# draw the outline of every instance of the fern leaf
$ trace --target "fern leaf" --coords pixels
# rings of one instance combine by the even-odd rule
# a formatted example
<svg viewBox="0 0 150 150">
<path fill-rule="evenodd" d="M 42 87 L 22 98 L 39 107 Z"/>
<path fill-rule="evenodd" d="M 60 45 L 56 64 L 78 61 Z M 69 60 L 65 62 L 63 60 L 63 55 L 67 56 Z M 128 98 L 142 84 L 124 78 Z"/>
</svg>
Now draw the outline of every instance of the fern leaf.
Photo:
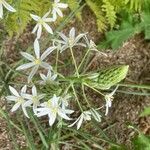
<svg viewBox="0 0 150 150">
<path fill-rule="evenodd" d="M 110 4 L 112 3 L 109 2 L 109 0 L 103 0 L 102 10 L 106 13 L 106 17 L 108 22 L 109 25 L 110 23 L 111 30 L 114 26 L 116 21 L 116 13 L 114 9 L 114 6 Z"/>
<path fill-rule="evenodd" d="M 104 16 L 104 14 L 101 10 L 101 3 L 98 1 L 86 0 L 87 5 L 88 5 L 95 15 L 97 20 L 98 31 L 102 32 L 106 30 L 107 29 L 106 20 Z"/>
<path fill-rule="evenodd" d="M 18 35 L 19 35 L 23 32 L 27 25 L 30 21 L 31 20 L 30 13 L 34 13 L 38 15 L 42 15 L 47 11 L 49 10 L 50 6 L 50 1 L 48 0 L 41 0 L 43 1 L 37 0 L 16 0 L 14 5 L 15 5 L 16 12 L 14 13 L 10 13 L 5 21 L 6 30 L 10 36 L 13 36 L 14 33 Z"/>
</svg>

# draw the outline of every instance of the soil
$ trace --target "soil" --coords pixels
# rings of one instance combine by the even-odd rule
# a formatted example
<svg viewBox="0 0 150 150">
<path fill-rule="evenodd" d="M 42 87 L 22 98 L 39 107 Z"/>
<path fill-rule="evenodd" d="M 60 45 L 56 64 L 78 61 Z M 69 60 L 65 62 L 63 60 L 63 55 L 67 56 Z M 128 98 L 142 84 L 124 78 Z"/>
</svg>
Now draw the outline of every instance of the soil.
<svg viewBox="0 0 150 150">
<path fill-rule="evenodd" d="M 134 125 L 146 134 L 150 134 L 150 117 L 139 117 L 139 115 L 146 106 L 150 106 L 150 97 L 144 96 L 138 96 L 120 93 L 116 93 L 113 104 L 105 121 L 102 122 L 101 127 L 105 130 L 111 123 L 112 128 L 107 130 L 108 137 L 114 137 L 114 133 L 117 141 L 130 147 L 131 148 L 130 140 L 134 137 L 135 133 L 133 130 L 128 128 L 128 125 Z M 89 67 L 89 70 L 94 70 L 99 68 L 103 68 L 114 65 L 123 64 L 129 65 L 129 72 L 125 82 L 135 84 L 145 84 L 150 85 L 150 45 L 149 41 L 145 41 L 143 35 L 137 35 L 125 43 L 122 47 L 115 51 L 110 50 L 112 49 L 105 50 L 106 55 L 102 55 L 101 53 L 95 53 L 93 57 L 92 61 Z M 76 28 L 78 33 L 84 32 L 88 32 L 89 38 L 93 40 L 93 41 L 98 44 L 104 36 L 97 31 L 96 22 L 95 16 L 92 13 L 86 6 L 83 10 L 83 20 L 81 23 L 78 19 L 73 19 L 68 26 L 64 31 L 68 32 L 73 25 Z M 14 39 L 6 41 L 6 48 L 5 52 L 9 57 L 9 62 L 11 63 L 19 59 L 18 52 L 15 51 L 15 44 L 19 42 L 20 45 L 23 45 L 23 48 L 27 48 L 28 42 L 32 42 L 32 36 L 29 32 L 31 31 L 30 27 L 19 39 L 19 41 Z M 10 150 L 9 138 L 7 135 L 7 127 L 6 123 L 4 119 L 0 118 L 0 150 Z M 92 93 L 93 97 L 98 105 L 102 106 L 101 99 L 98 95 L 95 95 L 95 93 Z M 140 92 L 149 92 L 145 90 L 125 88 L 118 88 L 124 90 L 131 92 L 134 90 L 138 90 Z M 82 52 L 78 51 L 77 55 L 81 56 Z M 11 56 L 9 55 L 11 50 Z"/>
</svg>

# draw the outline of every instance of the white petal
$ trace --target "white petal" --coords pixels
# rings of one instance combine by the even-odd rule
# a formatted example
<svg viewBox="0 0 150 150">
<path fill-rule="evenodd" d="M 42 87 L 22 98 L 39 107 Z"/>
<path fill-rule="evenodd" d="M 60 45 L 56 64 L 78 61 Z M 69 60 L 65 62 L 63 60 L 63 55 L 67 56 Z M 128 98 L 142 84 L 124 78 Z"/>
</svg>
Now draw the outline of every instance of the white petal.
<svg viewBox="0 0 150 150">
<path fill-rule="evenodd" d="M 46 18 L 42 20 L 45 22 L 54 22 L 54 19 L 52 18 Z"/>
<path fill-rule="evenodd" d="M 17 11 L 4 0 L 2 2 L 2 3 L 6 9 L 12 12 L 16 12 Z"/>
<path fill-rule="evenodd" d="M 70 125 L 67 127 L 72 127 L 73 126 L 80 120 L 81 116 L 79 116 L 76 120 L 75 122 L 74 122 Z"/>
<path fill-rule="evenodd" d="M 39 24 L 35 24 L 37 25 L 33 28 L 32 33 L 35 33 L 37 30 L 39 26 Z"/>
<path fill-rule="evenodd" d="M 75 39 L 75 45 L 83 36 L 84 38 L 85 34 L 79 34 Z"/>
<path fill-rule="evenodd" d="M 83 117 L 82 113 L 81 116 L 77 124 L 77 130 L 80 128 L 84 118 Z"/>
<path fill-rule="evenodd" d="M 22 70 L 30 68 L 35 65 L 32 61 L 31 63 L 24 64 L 16 68 L 16 70 Z"/>
<path fill-rule="evenodd" d="M 44 108 L 40 108 L 38 109 L 37 107 L 36 112 L 37 110 L 36 116 L 39 117 L 47 115 L 49 113 L 48 109 Z M 41 110 L 38 114 L 39 109 L 41 109 Z"/>
<path fill-rule="evenodd" d="M 11 112 L 12 112 L 16 111 L 20 106 L 22 104 L 18 103 L 17 103 L 12 107 Z"/>
<path fill-rule="evenodd" d="M 73 39 L 75 38 L 75 28 L 74 27 L 70 30 L 69 35 L 69 37 Z"/>
<path fill-rule="evenodd" d="M 33 104 L 32 100 L 30 100 L 26 101 L 23 105 L 25 107 L 29 107 Z"/>
<path fill-rule="evenodd" d="M 37 38 L 38 40 L 41 36 L 42 32 L 42 26 L 43 25 L 39 24 L 37 32 Z"/>
<path fill-rule="evenodd" d="M 47 79 L 45 75 L 40 73 L 40 77 L 41 77 L 43 81 L 47 81 L 45 80 Z"/>
<path fill-rule="evenodd" d="M 34 61 L 34 57 L 31 55 L 25 52 L 21 52 L 21 55 L 27 59 L 31 61 Z"/>
<path fill-rule="evenodd" d="M 57 13 L 60 17 L 63 17 L 63 15 L 62 11 L 58 8 L 55 9 Z"/>
<path fill-rule="evenodd" d="M 68 39 L 63 33 L 59 32 L 58 31 L 59 36 L 66 42 L 68 41 Z"/>
<path fill-rule="evenodd" d="M 5 98 L 9 101 L 16 101 L 18 98 L 19 97 L 13 96 L 8 96 Z"/>
<path fill-rule="evenodd" d="M 53 34 L 53 32 L 51 28 L 47 23 L 43 23 L 44 28 L 51 34 Z"/>
<path fill-rule="evenodd" d="M 50 11 L 48 11 L 42 18 L 43 20 L 47 18 L 50 13 Z"/>
<path fill-rule="evenodd" d="M 56 0 L 53 2 L 58 3 L 60 2 L 60 0 Z"/>
<path fill-rule="evenodd" d="M 39 95 L 38 96 L 39 101 L 40 100 L 44 98 L 46 94 L 41 94 Z"/>
<path fill-rule="evenodd" d="M 46 69 L 52 69 L 52 68 L 48 63 L 44 62 L 43 62 L 39 65 L 42 67 Z"/>
<path fill-rule="evenodd" d="M 68 4 L 60 3 L 58 3 L 57 6 L 61 8 L 67 8 L 68 6 Z"/>
<path fill-rule="evenodd" d="M 3 6 L 0 2 L 0 18 L 3 18 Z"/>
<path fill-rule="evenodd" d="M 57 74 L 54 74 L 51 78 L 52 82 L 53 81 L 57 78 Z"/>
<path fill-rule="evenodd" d="M 25 107 L 22 105 L 22 109 L 24 113 L 27 118 L 30 118 Z"/>
<path fill-rule="evenodd" d="M 27 85 L 24 85 L 21 90 L 21 94 L 26 93 L 27 87 Z"/>
<path fill-rule="evenodd" d="M 12 87 L 10 85 L 9 88 L 12 94 L 16 96 L 16 97 L 20 97 L 19 93 L 16 91 L 17 90 Z"/>
<path fill-rule="evenodd" d="M 54 47 L 50 47 L 47 49 L 45 51 L 41 56 L 41 60 L 44 60 L 52 51 L 56 49 L 56 47 L 52 46 Z"/>
<path fill-rule="evenodd" d="M 32 82 L 31 81 L 31 80 L 37 71 L 39 67 L 40 66 L 35 66 L 30 73 L 28 77 L 28 83 Z"/>
<path fill-rule="evenodd" d="M 34 51 L 37 59 L 41 58 L 40 57 L 40 48 L 39 43 L 37 39 L 35 39 L 34 44 Z"/>
<path fill-rule="evenodd" d="M 67 120 L 73 120 L 66 115 L 66 114 L 61 111 L 58 111 L 58 115 L 63 118 Z"/>
<path fill-rule="evenodd" d="M 37 21 L 42 17 L 40 17 L 36 15 L 30 14 L 31 17 L 36 21 Z"/>
<path fill-rule="evenodd" d="M 48 115 L 50 116 L 49 119 L 49 124 L 51 127 L 54 123 L 56 119 L 56 114 L 50 114 L 52 115 Z"/>
<path fill-rule="evenodd" d="M 57 17 L 56 11 L 53 10 L 52 12 L 53 16 L 53 21 L 56 21 Z"/>
<path fill-rule="evenodd" d="M 37 90 L 35 86 L 33 86 L 32 89 L 32 94 L 33 96 L 37 96 Z"/>
</svg>

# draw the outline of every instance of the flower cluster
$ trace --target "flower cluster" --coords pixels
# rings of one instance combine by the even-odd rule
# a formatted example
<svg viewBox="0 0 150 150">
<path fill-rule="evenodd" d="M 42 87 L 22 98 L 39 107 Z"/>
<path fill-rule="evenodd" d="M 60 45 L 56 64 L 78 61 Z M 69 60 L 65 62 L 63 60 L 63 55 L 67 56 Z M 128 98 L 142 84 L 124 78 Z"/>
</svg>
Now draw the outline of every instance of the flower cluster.
<svg viewBox="0 0 150 150">
<path fill-rule="evenodd" d="M 74 120 L 69 116 L 75 111 L 69 108 L 69 99 L 73 97 L 67 93 L 70 87 L 69 85 L 68 89 L 65 89 L 63 93 L 59 94 L 55 93 L 48 95 L 46 92 L 40 93 L 38 91 L 32 79 L 38 73 L 39 68 L 47 70 L 47 75 L 41 73 L 39 74 L 42 80 L 39 86 L 46 86 L 47 84 L 51 85 L 53 83 L 59 78 L 59 74 L 55 70 L 54 72 L 53 66 L 48 63 L 46 59 L 51 53 L 57 49 L 61 53 L 70 48 L 74 62 L 76 63 L 72 52 L 72 48 L 76 46 L 81 46 L 86 48 L 92 51 L 97 51 L 95 43 L 87 38 L 87 33 L 83 33 L 78 35 L 77 36 L 75 32 L 75 28 L 70 29 L 69 36 L 67 36 L 59 31 L 57 36 L 61 39 L 52 39 L 53 46 L 49 47 L 41 54 L 39 41 L 42 33 L 42 28 L 44 27 L 48 33 L 53 34 L 53 30 L 48 23 L 56 21 L 58 16 L 63 17 L 62 13 L 61 8 L 66 8 L 69 6 L 66 4 L 60 3 L 60 0 L 54 0 L 53 7 L 52 11 L 49 11 L 42 17 L 32 14 L 30 15 L 37 23 L 32 32 L 32 33 L 36 33 L 36 38 L 34 42 L 34 54 L 30 54 L 26 52 L 21 52 L 22 56 L 30 62 L 21 65 L 16 68 L 17 71 L 31 69 L 31 70 L 28 76 L 28 83 L 32 84 L 32 88 L 28 91 L 29 87 L 26 85 L 24 85 L 19 93 L 14 87 L 10 86 L 9 87 L 11 95 L 7 96 L 6 100 L 15 102 L 15 103 L 11 110 L 13 112 L 17 110 L 17 109 L 21 107 L 25 115 L 25 116 L 29 118 L 28 111 L 27 109 L 32 109 L 34 114 L 38 117 L 48 116 L 49 120 L 49 125 L 51 126 L 58 120 L 63 120 L 61 119 L 70 120 Z M 91 106 L 89 110 L 83 110 L 78 101 L 77 101 L 81 111 L 81 115 L 68 127 L 71 127 L 77 124 L 77 129 L 79 129 L 82 123 L 86 121 L 93 119 L 99 122 L 101 121 L 101 116 L 98 111 L 100 109 L 92 108 Z M 105 96 L 106 104 L 106 116 L 108 113 L 108 108 L 111 107 L 113 96 L 117 88 L 113 92 Z M 14 9 L 3 0 L 1 0 L 0 2 L 2 10 L 2 4 L 10 11 L 14 11 Z M 77 99 L 76 93 L 74 93 L 75 99 Z M 48 16 L 52 13 L 52 17 Z M 76 69 L 79 68 L 75 65 Z M 72 87 L 74 92 L 75 92 L 73 87 Z"/>
</svg>

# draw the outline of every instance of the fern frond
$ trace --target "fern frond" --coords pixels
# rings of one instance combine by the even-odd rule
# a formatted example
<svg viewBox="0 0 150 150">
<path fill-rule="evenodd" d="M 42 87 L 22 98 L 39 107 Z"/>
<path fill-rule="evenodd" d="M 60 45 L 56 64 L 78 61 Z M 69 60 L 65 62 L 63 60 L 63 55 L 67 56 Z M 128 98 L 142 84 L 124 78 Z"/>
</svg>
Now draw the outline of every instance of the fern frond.
<svg viewBox="0 0 150 150">
<path fill-rule="evenodd" d="M 106 13 L 106 18 L 108 22 L 109 25 L 110 23 L 111 30 L 114 26 L 116 21 L 117 16 L 116 18 L 116 13 L 114 9 L 114 6 L 110 4 L 112 3 L 109 2 L 109 0 L 103 0 L 102 10 Z"/>
<path fill-rule="evenodd" d="M 101 9 L 101 3 L 98 1 L 86 0 L 87 5 L 88 5 L 95 15 L 97 20 L 98 31 L 102 32 L 107 29 L 106 20 L 104 16 L 104 14 Z"/>
<path fill-rule="evenodd" d="M 139 11 L 141 11 L 142 5 L 144 4 L 144 0 L 125 0 L 125 3 L 126 5 L 129 4 L 130 10 Z"/>
<path fill-rule="evenodd" d="M 15 32 L 18 36 L 19 35 L 23 32 L 27 25 L 30 21 L 31 20 L 30 13 L 34 13 L 38 15 L 42 15 L 47 11 L 49 10 L 50 6 L 50 1 L 48 0 L 30 0 L 16 0 L 15 3 L 15 5 L 16 13 L 10 13 L 5 21 L 6 30 L 11 37 Z"/>
</svg>

